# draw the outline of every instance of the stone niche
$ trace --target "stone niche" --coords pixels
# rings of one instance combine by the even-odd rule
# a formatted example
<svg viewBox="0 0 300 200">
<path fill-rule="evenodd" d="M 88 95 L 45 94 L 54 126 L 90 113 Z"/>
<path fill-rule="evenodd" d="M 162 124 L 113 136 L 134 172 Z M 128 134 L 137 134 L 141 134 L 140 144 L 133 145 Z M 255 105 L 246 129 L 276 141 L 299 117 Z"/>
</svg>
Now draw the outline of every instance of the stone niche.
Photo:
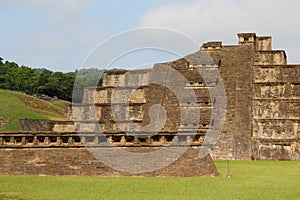
<svg viewBox="0 0 300 200">
<path fill-rule="evenodd" d="M 256 39 L 256 34 L 254 33 L 240 33 L 238 34 L 239 44 L 245 44 L 254 43 Z"/>
<path fill-rule="evenodd" d="M 256 37 L 255 45 L 255 49 L 258 51 L 267 50 L 267 51 L 272 50 L 272 38 L 269 36 L 260 36 Z"/>
</svg>

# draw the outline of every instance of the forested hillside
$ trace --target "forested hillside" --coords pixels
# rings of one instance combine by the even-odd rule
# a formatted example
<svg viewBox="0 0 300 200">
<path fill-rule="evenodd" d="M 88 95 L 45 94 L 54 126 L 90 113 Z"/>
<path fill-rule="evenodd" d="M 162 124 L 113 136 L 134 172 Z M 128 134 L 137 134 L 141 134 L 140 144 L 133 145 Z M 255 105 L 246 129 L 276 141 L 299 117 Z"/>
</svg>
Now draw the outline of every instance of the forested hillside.
<svg viewBox="0 0 300 200">
<path fill-rule="evenodd" d="M 79 90 L 74 93 L 75 94 L 73 100 L 75 102 L 81 102 L 82 94 L 81 88 L 92 86 L 98 81 L 98 85 L 101 85 L 101 77 L 102 71 L 96 68 L 76 70 L 75 72 L 70 72 L 66 73 L 60 72 L 55 72 L 45 69 L 35 69 L 25 66 L 20 66 L 16 63 L 7 61 L 4 63 L 2 58 L 0 58 L 0 89 L 5 89 L 24 92 L 31 95 L 39 95 L 43 94 L 52 97 L 56 96 L 58 98 L 63 100 L 72 101 L 73 86 L 76 78 L 77 78 L 76 85 Z"/>
</svg>

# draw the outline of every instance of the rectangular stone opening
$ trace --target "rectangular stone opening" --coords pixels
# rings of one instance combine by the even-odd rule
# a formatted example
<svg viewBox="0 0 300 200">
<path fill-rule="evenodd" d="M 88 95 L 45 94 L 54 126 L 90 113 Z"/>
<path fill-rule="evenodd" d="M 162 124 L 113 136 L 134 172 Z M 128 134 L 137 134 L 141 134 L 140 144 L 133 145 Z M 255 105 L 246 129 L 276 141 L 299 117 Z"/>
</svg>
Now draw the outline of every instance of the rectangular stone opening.
<svg viewBox="0 0 300 200">
<path fill-rule="evenodd" d="M 10 137 L 6 136 L 4 136 L 3 139 L 4 143 L 10 143 Z"/>
<path fill-rule="evenodd" d="M 76 143 L 80 143 L 81 141 L 79 136 L 74 136 L 73 138 L 73 142 Z"/>
<path fill-rule="evenodd" d="M 204 103 L 205 105 L 209 105 L 210 103 L 209 99 L 208 101 L 207 99 Z"/>
<path fill-rule="evenodd" d="M 107 141 L 107 137 L 103 136 L 99 136 L 98 138 L 98 142 L 101 143 L 106 143 Z"/>
<path fill-rule="evenodd" d="M 91 136 L 88 136 L 85 138 L 87 143 L 94 143 L 95 137 Z"/>
<path fill-rule="evenodd" d="M 178 137 L 178 141 L 181 142 L 185 142 L 186 140 L 186 136 L 182 135 L 179 135 Z"/>
<path fill-rule="evenodd" d="M 15 143 L 18 144 L 22 143 L 22 137 L 20 136 L 16 136 L 15 138 L 14 136 Z"/>
<path fill-rule="evenodd" d="M 166 136 L 165 137 L 167 142 L 172 142 L 172 141 L 174 137 L 174 135 L 168 135 Z"/>
<path fill-rule="evenodd" d="M 39 143 L 44 143 L 45 139 L 45 137 L 43 136 L 38 136 L 37 139 Z"/>
<path fill-rule="evenodd" d="M 49 142 L 52 143 L 57 143 L 57 137 L 54 136 L 50 136 L 49 138 Z"/>
<path fill-rule="evenodd" d="M 138 136 L 138 141 L 141 143 L 146 143 L 147 139 L 145 136 L 140 136 L 139 138 Z"/>
<path fill-rule="evenodd" d="M 63 143 L 67 144 L 69 139 L 67 136 L 65 136 L 61 137 L 62 144 Z"/>
<path fill-rule="evenodd" d="M 28 136 L 26 139 L 27 143 L 33 143 L 34 139 L 34 137 L 32 136 Z"/>
<path fill-rule="evenodd" d="M 155 135 L 151 137 L 154 143 L 155 142 L 159 142 L 160 140 L 160 136 L 159 135 Z"/>
<path fill-rule="evenodd" d="M 120 142 L 121 140 L 121 136 L 112 136 L 112 142 Z"/>
<path fill-rule="evenodd" d="M 126 137 L 125 136 L 126 142 L 133 143 L 134 141 L 134 137 L 132 136 L 127 136 Z"/>
<path fill-rule="evenodd" d="M 193 142 L 199 142 L 200 140 L 200 135 L 196 135 L 194 138 Z"/>
</svg>

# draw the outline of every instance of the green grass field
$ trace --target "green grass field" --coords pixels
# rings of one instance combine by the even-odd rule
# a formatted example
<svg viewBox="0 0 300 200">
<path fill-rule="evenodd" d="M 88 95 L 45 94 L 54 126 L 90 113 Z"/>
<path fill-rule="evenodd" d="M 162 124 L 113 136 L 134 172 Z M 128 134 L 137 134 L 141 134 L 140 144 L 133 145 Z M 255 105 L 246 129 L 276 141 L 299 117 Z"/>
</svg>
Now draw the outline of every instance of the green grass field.
<svg viewBox="0 0 300 200">
<path fill-rule="evenodd" d="M 28 95 L 22 94 L 16 92 L 5 90 L 0 90 L 0 117 L 8 120 L 8 124 L 2 127 L 0 125 L 0 131 L 19 131 L 19 119 L 22 118 L 45 119 L 55 119 L 59 120 L 63 118 L 63 114 L 64 110 L 62 104 L 65 102 L 59 101 L 52 103 L 45 101 L 39 99 Z"/>
<path fill-rule="evenodd" d="M 230 161 L 232 179 L 225 178 L 227 171 L 227 161 L 215 161 L 217 167 L 220 173 L 220 177 L 200 177 L 184 178 L 162 177 L 100 177 L 48 176 L 44 177 L 32 176 L 0 176 L 0 199 L 22 199 L 26 200 L 49 199 L 136 199 L 171 199 L 219 199 L 223 200 L 228 199 L 286 199 L 293 200 L 300 199 L 300 167 L 299 162 L 295 161 Z"/>
</svg>

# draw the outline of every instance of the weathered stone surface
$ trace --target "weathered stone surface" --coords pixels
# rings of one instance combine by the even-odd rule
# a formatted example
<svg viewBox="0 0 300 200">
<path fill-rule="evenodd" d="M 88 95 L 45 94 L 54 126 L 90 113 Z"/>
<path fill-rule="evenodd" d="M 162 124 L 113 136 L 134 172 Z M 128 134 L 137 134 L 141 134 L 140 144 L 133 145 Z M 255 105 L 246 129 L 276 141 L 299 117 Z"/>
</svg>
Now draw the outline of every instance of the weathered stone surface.
<svg viewBox="0 0 300 200">
<path fill-rule="evenodd" d="M 5 149 L 1 148 L 0 151 L 1 160 L 0 165 L 0 174 L 19 175 L 81 175 L 112 176 L 182 176 L 186 177 L 193 176 L 214 176 L 218 175 L 216 168 L 209 155 L 202 159 L 199 159 L 199 149 L 190 148 L 177 160 L 170 165 L 157 171 L 137 174 L 131 174 L 119 171 L 118 171 L 103 164 L 98 161 L 84 148 L 25 148 L 15 149 L 8 148 Z M 137 151 L 142 151 L 139 147 Z"/>
<path fill-rule="evenodd" d="M 174 176 L 215 175 L 214 168 L 209 169 L 204 167 L 213 166 L 210 157 L 200 161 L 195 150 L 205 143 L 205 137 L 213 128 L 216 121 L 212 117 L 226 112 L 225 124 L 220 134 L 211 156 L 216 159 L 259 159 L 292 160 L 300 159 L 300 65 L 287 65 L 285 50 L 272 50 L 272 41 L 270 36 L 258 36 L 254 33 L 239 33 L 239 45 L 226 46 L 219 42 L 208 42 L 203 45 L 200 50 L 183 58 L 171 62 L 155 65 L 152 69 L 138 70 L 115 70 L 105 72 L 103 78 L 103 87 L 84 89 L 83 103 L 66 107 L 66 116 L 69 121 L 75 120 L 75 126 L 66 122 L 27 121 L 23 121 L 22 130 L 43 131 L 55 131 L 46 135 L 35 133 L 13 133 L 0 136 L 1 153 L 5 150 L 12 156 L 22 154 L 22 148 L 33 155 L 32 162 L 40 157 L 45 157 L 42 152 L 50 152 L 47 159 L 54 160 L 58 157 L 62 160 L 63 152 L 68 157 L 74 150 L 88 161 L 88 157 L 83 149 L 74 149 L 75 146 L 79 148 L 86 144 L 97 146 L 107 141 L 121 148 L 127 148 L 131 151 L 147 151 L 152 148 L 164 147 L 175 140 L 177 147 L 193 146 L 185 155 L 171 165 L 161 170 L 144 175 Z M 64 173 L 71 174 L 122 175 L 127 175 L 97 164 L 99 171 L 91 172 L 91 166 L 77 165 L 67 161 Z M 220 100 L 221 94 L 216 94 L 212 99 L 211 92 L 220 85 L 220 78 L 215 77 L 216 72 L 220 73 L 225 88 L 226 98 Z M 45 165 L 45 170 L 51 174 L 60 174 L 60 171 L 48 171 L 47 162 L 42 159 Z M 217 107 L 223 100 L 227 105 L 226 110 Z M 84 135 L 81 139 L 72 132 L 77 130 Z M 28 174 L 37 172 L 26 168 Z M 99 132 L 104 132 L 106 136 L 98 136 Z M 11 160 L 17 164 L 17 160 Z M 80 173 L 76 169 L 82 169 Z"/>
<path fill-rule="evenodd" d="M 42 131 L 46 131 L 65 132 L 73 132 L 75 131 L 74 122 L 72 121 L 57 121 L 49 120 L 31 119 L 20 119 L 19 121 L 20 127 L 20 131 L 29 132 L 27 131 L 31 132 L 38 131 L 36 132 Z"/>
</svg>

